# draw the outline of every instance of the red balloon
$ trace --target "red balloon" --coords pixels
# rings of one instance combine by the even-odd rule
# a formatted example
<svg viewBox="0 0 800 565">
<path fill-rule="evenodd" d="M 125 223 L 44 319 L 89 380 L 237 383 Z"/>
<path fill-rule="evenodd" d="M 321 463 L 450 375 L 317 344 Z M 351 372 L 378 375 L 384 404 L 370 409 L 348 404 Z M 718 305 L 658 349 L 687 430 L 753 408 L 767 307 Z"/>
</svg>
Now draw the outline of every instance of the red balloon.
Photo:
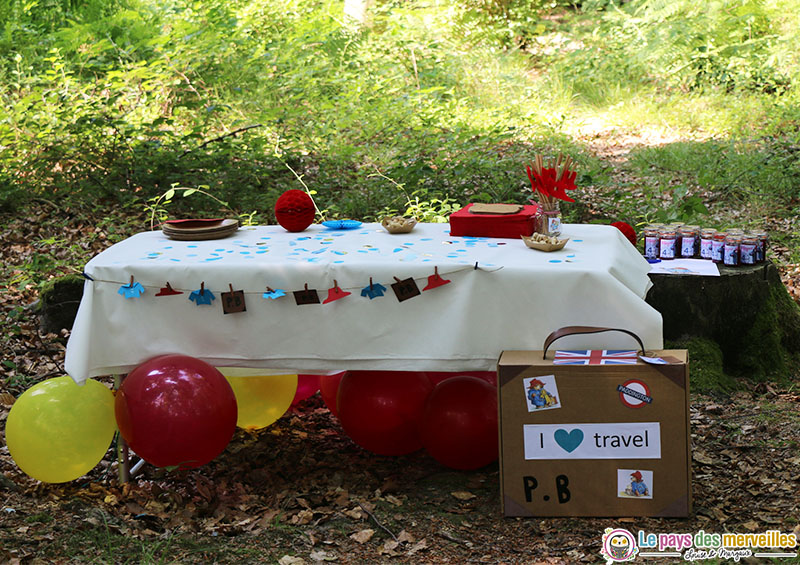
<svg viewBox="0 0 800 565">
<path fill-rule="evenodd" d="M 280 225 L 290 232 L 299 232 L 304 230 L 313 223 L 315 215 L 315 208 L 313 200 L 304 190 L 292 189 L 285 192 L 277 199 L 274 210 L 276 219 Z"/>
<path fill-rule="evenodd" d="M 236 428 L 237 416 L 237 405 L 234 393 L 224 376 L 214 367 L 198 359 L 182 355 L 164 355 L 152 359 L 138 366 L 124 379 L 115 397 L 115 414 L 120 433 L 134 452 L 147 462 L 159 467 L 178 466 L 183 469 L 198 467 L 212 460 L 223 451 L 230 441 Z"/>
<path fill-rule="evenodd" d="M 434 387 L 426 403 L 420 425 L 420 432 L 423 445 L 430 455 L 440 463 L 450 468 L 462 470 L 474 470 L 489 464 L 498 458 L 498 423 L 496 387 L 479 378 L 470 376 L 457 376 L 442 381 Z"/>
<path fill-rule="evenodd" d="M 496 386 L 497 382 L 497 373 L 494 371 L 473 371 L 451 372 L 432 372 L 428 371 L 427 373 L 433 386 L 446 379 L 458 376 L 471 376 L 479 378 L 487 382 L 492 386 Z"/>
<path fill-rule="evenodd" d="M 319 379 L 320 383 L 319 387 L 321 396 L 324 402 L 330 411 L 334 416 L 338 417 L 337 398 L 340 383 L 346 372 L 340 372 L 329 375 L 321 375 Z"/>
<path fill-rule="evenodd" d="M 339 419 L 343 429 L 354 442 L 367 450 L 380 455 L 404 455 L 422 448 L 418 427 L 426 399 L 433 388 L 426 374 L 421 372 L 381 371 L 352 371 L 344 374 L 339 387 L 338 400 Z"/>
<path fill-rule="evenodd" d="M 297 390 L 291 405 L 293 406 L 309 398 L 319 390 L 320 386 L 320 375 L 304 374 L 298 374 Z"/>
</svg>

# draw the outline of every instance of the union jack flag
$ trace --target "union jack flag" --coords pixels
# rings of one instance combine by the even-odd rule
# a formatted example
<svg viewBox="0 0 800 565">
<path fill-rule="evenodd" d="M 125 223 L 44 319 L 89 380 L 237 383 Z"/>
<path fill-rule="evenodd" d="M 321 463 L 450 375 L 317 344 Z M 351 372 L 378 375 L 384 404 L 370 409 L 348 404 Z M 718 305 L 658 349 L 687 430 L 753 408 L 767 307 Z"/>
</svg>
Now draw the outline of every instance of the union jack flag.
<svg viewBox="0 0 800 565">
<path fill-rule="evenodd" d="M 553 365 L 623 365 L 636 364 L 638 356 L 638 352 L 634 350 L 556 350 Z"/>
</svg>

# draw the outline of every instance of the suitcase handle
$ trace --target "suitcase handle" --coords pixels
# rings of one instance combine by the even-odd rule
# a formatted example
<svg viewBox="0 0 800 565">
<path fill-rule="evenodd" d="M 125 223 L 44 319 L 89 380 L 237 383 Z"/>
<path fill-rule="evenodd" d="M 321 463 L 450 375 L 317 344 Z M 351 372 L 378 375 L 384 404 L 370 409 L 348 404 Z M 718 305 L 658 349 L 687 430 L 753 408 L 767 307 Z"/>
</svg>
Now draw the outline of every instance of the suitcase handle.
<svg viewBox="0 0 800 565">
<path fill-rule="evenodd" d="M 599 327 L 589 326 L 565 326 L 554 331 L 546 338 L 543 347 L 543 359 L 546 359 L 547 351 L 554 341 L 562 337 L 572 335 L 600 333 L 610 331 L 617 331 L 625 333 L 633 337 L 639 345 L 641 355 L 645 355 L 645 349 L 642 340 L 633 332 L 629 330 L 618 328 Z"/>
</svg>

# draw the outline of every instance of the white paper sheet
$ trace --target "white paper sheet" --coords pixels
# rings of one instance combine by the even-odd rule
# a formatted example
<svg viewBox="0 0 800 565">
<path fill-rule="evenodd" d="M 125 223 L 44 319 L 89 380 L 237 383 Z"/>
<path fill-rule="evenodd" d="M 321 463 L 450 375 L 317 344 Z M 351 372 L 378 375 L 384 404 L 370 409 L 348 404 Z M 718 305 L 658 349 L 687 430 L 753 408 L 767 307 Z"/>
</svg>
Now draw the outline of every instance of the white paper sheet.
<svg viewBox="0 0 800 565">
<path fill-rule="evenodd" d="M 716 263 L 705 259 L 674 259 L 652 264 L 651 274 L 695 275 L 700 276 L 719 276 L 719 271 Z"/>
</svg>

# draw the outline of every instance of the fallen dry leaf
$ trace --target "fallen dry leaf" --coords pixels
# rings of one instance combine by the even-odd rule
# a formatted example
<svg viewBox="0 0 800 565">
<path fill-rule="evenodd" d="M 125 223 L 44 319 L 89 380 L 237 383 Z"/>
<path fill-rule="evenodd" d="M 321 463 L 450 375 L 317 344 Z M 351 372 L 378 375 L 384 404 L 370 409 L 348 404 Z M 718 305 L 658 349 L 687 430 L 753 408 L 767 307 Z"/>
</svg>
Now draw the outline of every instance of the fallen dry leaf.
<svg viewBox="0 0 800 565">
<path fill-rule="evenodd" d="M 402 530 L 397 536 L 397 541 L 401 543 L 412 543 L 415 541 L 415 537 L 411 534 L 406 531 L 407 530 Z"/>
<path fill-rule="evenodd" d="M 399 499 L 396 497 L 392 495 L 388 495 L 383 498 L 383 500 L 384 500 L 395 506 L 402 506 L 403 502 Z"/>
<path fill-rule="evenodd" d="M 311 552 L 309 556 L 312 561 L 317 562 L 329 562 L 336 561 L 340 558 L 334 553 L 321 550 L 316 550 Z"/>
<path fill-rule="evenodd" d="M 476 498 L 475 494 L 465 491 L 457 491 L 449 493 L 454 497 L 458 499 L 463 501 L 470 500 Z"/>
<path fill-rule="evenodd" d="M 366 514 L 361 508 L 357 507 L 355 508 L 344 511 L 344 514 L 349 517 L 354 519 L 359 520 L 363 519 L 366 515 Z"/>
<path fill-rule="evenodd" d="M 408 550 L 407 555 L 413 555 L 418 552 L 428 549 L 426 540 L 422 539 L 417 543 L 415 544 Z"/>
<path fill-rule="evenodd" d="M 378 553 L 382 555 L 386 555 L 395 556 L 400 554 L 396 550 L 400 544 L 398 541 L 392 540 L 387 540 L 378 548 Z"/>
<path fill-rule="evenodd" d="M 310 510 L 302 510 L 290 518 L 290 523 L 294 525 L 304 525 L 309 523 L 312 521 L 314 513 Z"/>
<path fill-rule="evenodd" d="M 365 543 L 371 539 L 375 533 L 375 531 L 371 529 L 365 529 L 349 536 L 351 540 L 352 539 L 361 544 Z"/>
</svg>

